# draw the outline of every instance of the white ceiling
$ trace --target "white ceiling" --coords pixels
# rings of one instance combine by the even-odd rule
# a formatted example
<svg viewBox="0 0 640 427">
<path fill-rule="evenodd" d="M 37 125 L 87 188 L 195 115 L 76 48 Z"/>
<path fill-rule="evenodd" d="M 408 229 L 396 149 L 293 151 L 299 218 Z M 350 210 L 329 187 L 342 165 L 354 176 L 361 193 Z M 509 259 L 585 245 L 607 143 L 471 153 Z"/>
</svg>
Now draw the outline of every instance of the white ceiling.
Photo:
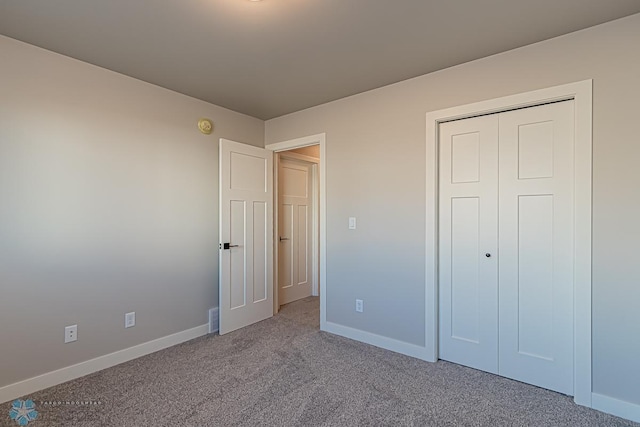
<svg viewBox="0 0 640 427">
<path fill-rule="evenodd" d="M 640 12 L 640 0 L 264 0 L 260 2 L 236 0 L 0 0 L 0 33 L 32 44 L 263 119 L 267 119 L 458 64 Z"/>
</svg>

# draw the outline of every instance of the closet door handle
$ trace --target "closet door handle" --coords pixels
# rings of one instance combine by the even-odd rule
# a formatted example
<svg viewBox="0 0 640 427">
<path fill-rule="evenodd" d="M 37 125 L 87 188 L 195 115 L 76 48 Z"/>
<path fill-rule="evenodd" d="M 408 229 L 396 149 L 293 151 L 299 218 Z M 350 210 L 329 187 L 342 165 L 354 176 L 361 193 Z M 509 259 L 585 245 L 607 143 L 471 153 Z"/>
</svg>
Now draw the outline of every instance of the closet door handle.
<svg viewBox="0 0 640 427">
<path fill-rule="evenodd" d="M 291 240 L 288 238 L 279 237 L 279 240 L 282 241 Z"/>
</svg>

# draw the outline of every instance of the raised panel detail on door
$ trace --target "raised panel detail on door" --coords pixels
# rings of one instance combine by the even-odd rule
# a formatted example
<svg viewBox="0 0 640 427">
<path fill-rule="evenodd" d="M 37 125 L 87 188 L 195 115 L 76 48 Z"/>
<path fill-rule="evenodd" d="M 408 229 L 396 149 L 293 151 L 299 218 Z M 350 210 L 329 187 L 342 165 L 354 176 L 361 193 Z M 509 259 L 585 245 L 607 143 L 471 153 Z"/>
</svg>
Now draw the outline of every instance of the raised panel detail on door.
<svg viewBox="0 0 640 427">
<path fill-rule="evenodd" d="M 281 203 L 278 212 L 280 222 L 279 227 L 279 231 L 281 238 L 279 239 L 278 274 L 278 279 L 279 289 L 290 288 L 293 284 L 293 240 L 287 236 L 293 236 L 293 214 L 294 206 L 290 203 Z"/>
<path fill-rule="evenodd" d="M 311 258 L 309 236 L 311 212 L 308 205 L 298 205 L 298 212 L 297 235 L 297 260 L 298 264 L 297 273 L 297 285 L 305 285 L 310 284 L 310 262 Z"/>
<path fill-rule="evenodd" d="M 553 195 L 529 195 L 518 197 L 518 351 L 529 356 L 549 359 L 553 359 L 553 293 L 553 250 L 541 250 L 541 248 L 553 248 Z"/>
<path fill-rule="evenodd" d="M 473 133 L 454 135 L 452 136 L 451 147 L 451 159 L 452 163 L 451 170 L 451 183 L 477 182 L 479 180 L 480 148 L 480 137 L 478 132 L 471 132 Z"/>
<path fill-rule="evenodd" d="M 267 180 L 267 161 L 263 158 L 242 153 L 232 152 L 230 155 L 230 189 L 235 190 L 242 190 L 266 192 Z"/>
<path fill-rule="evenodd" d="M 527 124 L 518 126 L 518 176 L 520 179 L 543 178 L 549 178 L 553 176 L 553 121 L 545 121 L 543 122 Z"/>
<path fill-rule="evenodd" d="M 309 178 L 307 170 L 296 169 L 290 166 L 286 166 L 281 169 L 281 175 L 279 175 L 279 181 L 281 181 L 282 196 L 287 196 L 303 198 L 308 198 L 308 189 L 306 183 Z"/>
<path fill-rule="evenodd" d="M 498 310 L 497 305 L 497 264 L 494 257 L 486 257 L 485 253 L 494 253 L 497 245 L 497 153 L 498 118 L 493 115 L 441 124 L 439 146 L 440 156 L 439 243 L 440 247 L 439 268 L 440 327 L 439 338 L 440 358 L 457 363 L 491 372 L 498 372 L 497 345 Z"/>
<path fill-rule="evenodd" d="M 230 270 L 230 308 L 231 310 L 246 306 L 247 286 L 245 257 L 244 253 L 245 249 L 245 242 L 246 218 L 245 209 L 246 203 L 242 200 L 230 200 L 230 241 L 240 243 L 229 250 Z"/>
<path fill-rule="evenodd" d="M 499 167 L 499 252 L 500 374 L 518 380 L 567 394 L 573 395 L 573 344 L 574 310 L 573 306 L 574 268 L 573 248 L 574 236 L 573 195 L 574 181 L 574 101 L 567 101 L 507 112 L 500 114 Z M 526 156 L 521 155 L 526 146 Z"/>
<path fill-rule="evenodd" d="M 479 340 L 478 328 L 479 324 L 479 314 L 480 308 L 478 298 L 480 291 L 479 263 L 480 259 L 478 255 L 480 251 L 479 197 L 467 197 L 465 198 L 452 198 L 451 203 L 451 330 L 451 338 L 466 340 L 478 344 Z"/>
<path fill-rule="evenodd" d="M 267 299 L 268 293 L 268 287 L 270 282 L 267 276 L 269 269 L 266 263 L 266 255 L 269 250 L 267 234 L 269 229 L 267 210 L 267 202 L 257 201 L 253 203 L 253 266 L 253 302 L 261 302 Z"/>
<path fill-rule="evenodd" d="M 312 163 L 280 157 L 278 171 L 279 226 L 278 247 L 278 298 L 281 305 L 312 295 L 312 241 L 311 237 L 312 223 Z"/>
</svg>

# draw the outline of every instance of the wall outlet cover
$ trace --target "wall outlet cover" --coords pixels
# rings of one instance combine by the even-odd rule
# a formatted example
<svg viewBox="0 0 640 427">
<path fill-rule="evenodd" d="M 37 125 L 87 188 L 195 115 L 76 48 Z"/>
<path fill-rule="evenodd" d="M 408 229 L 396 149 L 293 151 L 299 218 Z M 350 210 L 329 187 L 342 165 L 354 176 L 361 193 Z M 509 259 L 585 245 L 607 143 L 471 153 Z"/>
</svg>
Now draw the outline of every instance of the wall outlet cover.
<svg viewBox="0 0 640 427">
<path fill-rule="evenodd" d="M 71 325 L 65 327 L 65 337 L 64 342 L 67 343 L 77 341 L 77 325 Z"/>
<path fill-rule="evenodd" d="M 135 316 L 135 312 L 125 313 L 125 328 L 129 328 L 135 326 L 136 321 Z"/>
</svg>

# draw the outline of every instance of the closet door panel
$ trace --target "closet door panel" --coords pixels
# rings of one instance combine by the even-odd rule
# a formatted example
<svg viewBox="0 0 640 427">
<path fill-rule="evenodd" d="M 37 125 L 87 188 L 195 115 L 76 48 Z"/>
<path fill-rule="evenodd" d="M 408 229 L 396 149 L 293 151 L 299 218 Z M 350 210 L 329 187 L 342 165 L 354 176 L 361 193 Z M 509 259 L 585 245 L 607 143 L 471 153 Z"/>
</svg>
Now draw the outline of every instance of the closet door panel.
<svg viewBox="0 0 640 427">
<path fill-rule="evenodd" d="M 494 115 L 445 123 L 440 126 L 440 166 L 439 233 L 440 242 L 439 265 L 440 326 L 439 337 L 440 358 L 457 363 L 494 373 L 498 372 L 498 323 L 497 264 L 495 256 L 497 245 L 497 206 L 498 116 Z"/>
<path fill-rule="evenodd" d="M 499 373 L 504 376 L 567 394 L 573 394 L 573 189 L 574 112 L 573 100 L 502 113 L 499 117 Z"/>
</svg>

